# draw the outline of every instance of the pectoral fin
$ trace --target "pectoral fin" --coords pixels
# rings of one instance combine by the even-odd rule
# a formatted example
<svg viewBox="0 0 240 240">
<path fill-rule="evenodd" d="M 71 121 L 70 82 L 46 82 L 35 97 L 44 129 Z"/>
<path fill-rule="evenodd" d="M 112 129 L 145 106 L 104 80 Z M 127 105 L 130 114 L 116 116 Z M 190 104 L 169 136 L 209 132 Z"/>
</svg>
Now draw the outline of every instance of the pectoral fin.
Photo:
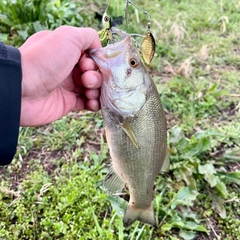
<svg viewBox="0 0 240 240">
<path fill-rule="evenodd" d="M 124 187 L 125 183 L 121 177 L 116 173 L 113 167 L 114 166 L 111 166 L 108 173 L 105 178 L 103 184 L 103 186 L 104 190 L 110 194 L 114 194 L 116 193 L 121 192 Z"/>
<path fill-rule="evenodd" d="M 128 122 L 124 122 L 126 123 L 123 123 L 120 125 L 123 130 L 127 135 L 130 139 L 136 148 L 139 148 L 136 137 L 133 130 L 131 126 Z"/>
</svg>

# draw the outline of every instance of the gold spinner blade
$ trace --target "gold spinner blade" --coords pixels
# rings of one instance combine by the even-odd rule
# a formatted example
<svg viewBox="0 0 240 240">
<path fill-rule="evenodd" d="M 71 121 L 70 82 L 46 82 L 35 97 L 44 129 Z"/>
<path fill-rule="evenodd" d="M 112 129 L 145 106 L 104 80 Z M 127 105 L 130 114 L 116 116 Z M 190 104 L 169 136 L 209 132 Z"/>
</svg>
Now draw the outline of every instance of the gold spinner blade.
<svg viewBox="0 0 240 240">
<path fill-rule="evenodd" d="M 155 52 L 155 46 L 156 48 L 155 40 L 151 32 L 149 31 L 148 30 L 143 40 L 141 50 L 143 58 L 147 65 L 148 63 L 148 66 L 151 62 L 154 56 Z"/>
</svg>

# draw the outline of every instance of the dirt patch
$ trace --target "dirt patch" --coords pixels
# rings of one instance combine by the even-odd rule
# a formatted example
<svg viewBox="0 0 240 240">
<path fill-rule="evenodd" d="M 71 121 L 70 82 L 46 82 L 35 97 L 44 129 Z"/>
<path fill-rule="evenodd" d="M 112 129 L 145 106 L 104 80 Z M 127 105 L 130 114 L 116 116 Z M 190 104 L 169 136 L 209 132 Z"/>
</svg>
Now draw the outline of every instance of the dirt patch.
<svg viewBox="0 0 240 240">
<path fill-rule="evenodd" d="M 34 171 L 38 169 L 39 165 L 40 164 L 41 164 L 43 168 L 50 176 L 54 176 L 54 172 L 57 167 L 53 162 L 52 159 L 57 160 L 59 160 L 63 158 L 68 159 L 67 154 L 68 156 L 68 153 L 64 151 L 59 151 L 43 152 L 43 150 L 39 149 L 31 149 L 21 162 L 14 164 L 14 163 L 8 166 L 1 167 L 0 170 L 0 179 L 2 180 L 11 179 L 11 188 L 15 190 L 18 188 L 19 183 L 20 183 L 25 179 L 27 175 Z"/>
<path fill-rule="evenodd" d="M 233 53 L 240 56 L 240 47 L 238 46 L 237 46 L 233 49 Z"/>
<path fill-rule="evenodd" d="M 198 240 L 206 240 L 221 239 L 225 239 L 225 237 L 223 233 L 222 234 L 222 230 L 219 226 L 217 220 L 213 217 L 207 219 L 207 225 L 209 230 L 209 234 L 204 233 L 200 233 L 193 239 Z"/>
<path fill-rule="evenodd" d="M 240 163 L 239 162 L 236 162 L 232 163 L 228 163 L 226 166 L 227 171 L 230 172 L 240 171 Z"/>
</svg>

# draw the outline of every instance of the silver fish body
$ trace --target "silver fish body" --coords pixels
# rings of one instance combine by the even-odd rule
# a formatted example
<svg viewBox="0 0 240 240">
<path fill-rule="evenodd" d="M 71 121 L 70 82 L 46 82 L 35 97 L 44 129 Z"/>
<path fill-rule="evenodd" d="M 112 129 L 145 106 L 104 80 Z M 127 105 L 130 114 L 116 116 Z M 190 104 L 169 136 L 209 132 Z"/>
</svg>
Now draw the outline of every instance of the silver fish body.
<svg viewBox="0 0 240 240">
<path fill-rule="evenodd" d="M 131 37 L 128 34 L 119 42 L 111 44 L 104 48 L 92 50 L 89 53 L 90 57 L 96 62 L 103 76 L 103 83 L 101 91 L 101 105 L 104 122 L 106 129 L 106 136 L 113 164 L 113 170 L 107 176 L 105 182 L 105 188 L 114 193 L 122 189 L 125 183 L 130 191 L 130 198 L 128 206 L 123 219 L 124 226 L 130 226 L 136 219 L 152 225 L 156 224 L 152 203 L 153 199 L 153 195 L 154 181 L 161 170 L 166 170 L 169 164 L 166 152 L 167 150 L 167 131 L 165 115 L 156 86 L 141 61 L 141 57 L 138 51 L 131 42 Z"/>
</svg>

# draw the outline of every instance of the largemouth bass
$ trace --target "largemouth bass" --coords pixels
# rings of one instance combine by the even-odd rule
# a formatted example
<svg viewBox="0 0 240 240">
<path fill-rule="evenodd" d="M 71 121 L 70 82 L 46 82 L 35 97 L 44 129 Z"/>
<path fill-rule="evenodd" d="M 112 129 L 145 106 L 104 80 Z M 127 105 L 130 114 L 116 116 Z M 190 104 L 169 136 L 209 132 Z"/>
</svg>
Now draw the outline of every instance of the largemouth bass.
<svg viewBox="0 0 240 240">
<path fill-rule="evenodd" d="M 167 150 L 167 131 L 165 115 L 158 92 L 154 83 L 143 64 L 139 52 L 132 42 L 131 36 L 115 28 L 110 30 L 120 35 L 122 39 L 116 43 L 110 44 L 103 48 L 89 50 L 89 56 L 96 62 L 103 77 L 103 81 L 100 98 L 102 113 L 105 125 L 107 142 L 110 150 L 113 166 L 105 180 L 104 186 L 109 192 L 114 193 L 121 191 L 126 183 L 130 193 L 130 199 L 123 220 L 125 227 L 130 226 L 136 219 L 152 225 L 156 225 L 152 203 L 153 199 L 153 195 L 154 181 L 161 170 L 167 170 L 169 163 L 166 152 Z"/>
</svg>

